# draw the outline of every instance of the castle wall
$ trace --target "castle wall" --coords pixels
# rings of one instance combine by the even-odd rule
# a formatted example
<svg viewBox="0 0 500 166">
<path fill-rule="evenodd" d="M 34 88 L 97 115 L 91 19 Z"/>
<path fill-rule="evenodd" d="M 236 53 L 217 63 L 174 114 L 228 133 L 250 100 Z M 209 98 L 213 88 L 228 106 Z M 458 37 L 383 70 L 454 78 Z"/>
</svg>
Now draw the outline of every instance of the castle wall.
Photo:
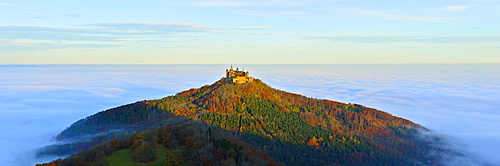
<svg viewBox="0 0 500 166">
<path fill-rule="evenodd" d="M 233 79 L 232 77 L 232 82 L 238 84 L 250 82 L 254 79 L 246 77 L 245 77 L 234 77 Z"/>
</svg>

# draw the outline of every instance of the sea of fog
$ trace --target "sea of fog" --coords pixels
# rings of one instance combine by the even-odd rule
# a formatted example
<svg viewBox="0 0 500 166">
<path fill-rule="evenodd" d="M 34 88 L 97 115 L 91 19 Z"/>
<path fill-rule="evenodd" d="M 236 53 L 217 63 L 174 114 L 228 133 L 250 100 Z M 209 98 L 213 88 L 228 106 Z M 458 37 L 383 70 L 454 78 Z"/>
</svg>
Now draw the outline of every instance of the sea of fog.
<svg viewBox="0 0 500 166">
<path fill-rule="evenodd" d="M 258 78 L 275 88 L 312 97 L 332 100 L 349 103 L 356 103 L 381 110 L 408 119 L 424 126 L 446 137 L 458 147 L 481 160 L 496 164 L 500 162 L 500 64 L 462 64 L 460 65 L 233 65 L 250 71 L 251 76 Z M 158 99 L 185 90 L 213 83 L 225 75 L 224 71 L 230 65 L 0 65 L 0 164 L 7 165 L 22 166 L 47 161 L 52 159 L 35 159 L 33 153 L 35 149 L 51 143 L 52 138 L 75 121 L 103 110 L 146 99 Z"/>
</svg>

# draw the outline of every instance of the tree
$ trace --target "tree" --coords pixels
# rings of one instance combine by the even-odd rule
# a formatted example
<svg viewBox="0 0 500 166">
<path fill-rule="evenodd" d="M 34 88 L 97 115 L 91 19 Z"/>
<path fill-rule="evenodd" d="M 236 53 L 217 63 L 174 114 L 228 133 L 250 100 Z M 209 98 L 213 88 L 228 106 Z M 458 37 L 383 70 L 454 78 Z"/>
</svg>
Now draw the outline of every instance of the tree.
<svg viewBox="0 0 500 166">
<path fill-rule="evenodd" d="M 181 163 L 184 162 L 184 157 L 182 155 L 182 151 L 181 149 L 177 149 L 175 150 L 169 150 L 165 155 L 166 160 L 165 161 L 165 166 L 177 166 Z"/>
<path fill-rule="evenodd" d="M 318 140 L 314 135 L 308 142 L 308 145 L 317 146 L 319 145 Z"/>
<path fill-rule="evenodd" d="M 142 162 L 144 163 L 153 161 L 157 159 L 156 156 L 156 146 L 152 143 L 148 141 L 140 140 L 135 142 L 139 145 L 138 146 L 134 146 L 134 152 L 132 155 L 132 157 L 133 161 L 138 162 Z"/>
</svg>

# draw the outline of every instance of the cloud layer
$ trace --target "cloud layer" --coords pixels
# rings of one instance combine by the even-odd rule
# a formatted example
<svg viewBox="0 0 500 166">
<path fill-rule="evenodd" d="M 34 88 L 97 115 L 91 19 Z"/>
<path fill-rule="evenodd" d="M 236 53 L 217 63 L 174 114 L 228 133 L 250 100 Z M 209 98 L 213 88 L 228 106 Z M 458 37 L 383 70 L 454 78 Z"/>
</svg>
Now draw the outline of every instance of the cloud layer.
<svg viewBox="0 0 500 166">
<path fill-rule="evenodd" d="M 312 97 L 329 99 L 344 102 L 357 103 L 385 111 L 411 120 L 449 137 L 462 147 L 479 156 L 481 160 L 499 163 L 500 146 L 497 142 L 500 138 L 499 121 L 500 115 L 497 111 L 500 107 L 499 84 L 500 66 L 493 64 L 491 65 L 234 65 L 250 71 L 253 76 L 262 80 L 271 86 L 279 89 Z M 17 66 L 0 66 L 0 112 L 0 130 L 4 133 L 0 138 L 0 144 L 7 145 L 0 150 L 0 162 L 9 165 L 32 165 L 36 162 L 46 161 L 51 159 L 33 161 L 29 152 L 34 148 L 48 144 L 52 137 L 76 120 L 106 109 L 141 100 L 162 98 L 180 91 L 213 83 L 224 75 L 223 71 L 228 65 L 77 65 Z"/>
</svg>

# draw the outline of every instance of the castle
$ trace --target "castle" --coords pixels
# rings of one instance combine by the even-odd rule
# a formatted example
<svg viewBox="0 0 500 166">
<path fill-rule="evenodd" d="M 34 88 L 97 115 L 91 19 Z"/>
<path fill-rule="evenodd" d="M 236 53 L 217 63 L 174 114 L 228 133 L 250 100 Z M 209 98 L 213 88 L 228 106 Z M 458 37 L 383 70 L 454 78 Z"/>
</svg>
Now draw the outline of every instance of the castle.
<svg viewBox="0 0 500 166">
<path fill-rule="evenodd" d="M 226 69 L 226 77 L 224 78 L 227 84 L 228 83 L 240 84 L 245 83 L 252 82 L 254 78 L 250 77 L 250 75 L 248 71 L 246 72 L 243 70 L 240 71 L 237 67 L 235 71 L 232 66 L 232 64 L 230 68 L 231 69 Z"/>
</svg>

